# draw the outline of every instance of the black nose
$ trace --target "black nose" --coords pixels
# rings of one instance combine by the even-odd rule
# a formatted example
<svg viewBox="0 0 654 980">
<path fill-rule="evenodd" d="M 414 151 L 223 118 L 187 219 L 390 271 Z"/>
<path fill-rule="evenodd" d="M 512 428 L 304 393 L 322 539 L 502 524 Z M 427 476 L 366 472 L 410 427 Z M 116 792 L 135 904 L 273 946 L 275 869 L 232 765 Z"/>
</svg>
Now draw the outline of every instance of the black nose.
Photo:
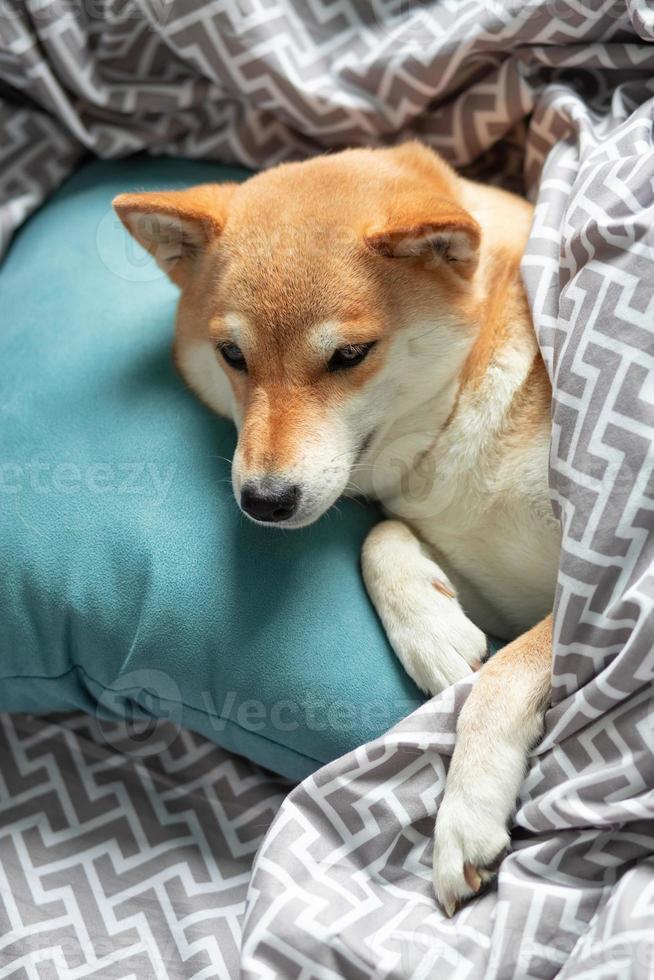
<svg viewBox="0 0 654 980">
<path fill-rule="evenodd" d="M 247 483 L 243 486 L 241 494 L 241 507 L 250 516 L 256 520 L 263 522 L 281 522 L 290 518 L 296 511 L 300 496 L 300 488 L 294 485 L 274 482 L 276 483 L 263 483 L 259 486 L 252 483 Z"/>
</svg>

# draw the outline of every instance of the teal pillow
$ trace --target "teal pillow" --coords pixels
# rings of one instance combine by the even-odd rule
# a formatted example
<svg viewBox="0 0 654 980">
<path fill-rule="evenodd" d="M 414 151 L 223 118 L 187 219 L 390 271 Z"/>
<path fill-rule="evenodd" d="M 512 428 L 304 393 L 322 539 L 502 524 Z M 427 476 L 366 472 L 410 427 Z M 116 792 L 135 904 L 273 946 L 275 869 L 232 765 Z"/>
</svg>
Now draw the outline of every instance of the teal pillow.
<svg viewBox="0 0 654 980">
<path fill-rule="evenodd" d="M 173 368 L 170 353 L 176 290 L 125 232 L 110 207 L 117 192 L 244 178 L 244 173 L 210 164 L 142 159 L 119 163 L 93 162 L 80 171 L 28 223 L 18 235 L 0 271 L 0 710 L 40 712 L 81 708 L 107 719 L 126 714 L 138 720 L 164 716 L 288 777 L 300 779 L 324 763 L 383 732 L 423 700 L 390 649 L 361 582 L 358 557 L 365 534 L 379 517 L 374 509 L 346 500 L 311 528 L 290 533 L 254 526 L 242 516 L 231 494 L 229 461 L 235 441 L 231 424 L 212 415 L 187 390 Z"/>
</svg>

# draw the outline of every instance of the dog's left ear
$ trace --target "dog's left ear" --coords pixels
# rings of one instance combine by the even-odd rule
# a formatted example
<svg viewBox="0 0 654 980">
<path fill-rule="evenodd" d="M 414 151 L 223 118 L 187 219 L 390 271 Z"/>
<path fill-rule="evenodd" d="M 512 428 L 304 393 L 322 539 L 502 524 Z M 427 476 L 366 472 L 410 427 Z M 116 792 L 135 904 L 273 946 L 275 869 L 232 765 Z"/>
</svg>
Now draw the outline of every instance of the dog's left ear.
<svg viewBox="0 0 654 980">
<path fill-rule="evenodd" d="M 425 267 L 430 269 L 445 263 L 457 274 L 466 279 L 472 276 L 478 264 L 481 233 L 480 226 L 470 214 L 462 208 L 448 201 L 436 200 L 428 206 L 422 205 L 418 213 L 412 213 L 413 209 L 402 209 L 398 214 L 391 217 L 383 227 L 372 229 L 365 236 L 366 245 L 377 254 L 394 258 L 421 258 L 425 260 Z"/>
<path fill-rule="evenodd" d="M 189 280 L 200 256 L 220 234 L 226 219 L 228 202 L 237 186 L 236 184 L 206 184 L 179 191 L 169 191 L 122 194 L 113 200 L 114 210 L 132 236 L 154 257 L 158 264 L 178 286 L 183 287 Z"/>
</svg>

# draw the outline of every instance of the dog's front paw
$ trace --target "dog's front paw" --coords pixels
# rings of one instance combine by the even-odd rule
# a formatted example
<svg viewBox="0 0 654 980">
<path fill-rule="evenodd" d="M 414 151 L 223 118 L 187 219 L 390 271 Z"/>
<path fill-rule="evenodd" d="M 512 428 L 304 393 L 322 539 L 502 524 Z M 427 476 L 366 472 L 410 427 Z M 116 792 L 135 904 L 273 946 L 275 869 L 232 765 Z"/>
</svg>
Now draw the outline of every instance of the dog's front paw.
<svg viewBox="0 0 654 980">
<path fill-rule="evenodd" d="M 424 553 L 423 547 L 410 529 L 397 520 L 381 521 L 371 532 L 366 540 L 362 554 L 362 569 L 368 592 L 384 625 L 391 644 L 409 674 L 420 688 L 431 695 L 437 694 L 477 669 L 486 656 L 486 635 L 469 619 L 459 602 L 452 584 L 438 564 Z"/>
<path fill-rule="evenodd" d="M 407 671 L 422 690 L 433 696 L 477 670 L 485 658 L 487 649 L 486 635 L 470 621 L 454 598 L 435 600 L 433 594 L 436 588 L 430 585 L 424 589 L 424 598 L 415 589 L 416 617 L 407 622 L 395 621 L 389 631 L 394 647 L 398 651 Z M 418 598 L 423 598 L 422 604 L 418 607 Z"/>
<path fill-rule="evenodd" d="M 481 807 L 462 793 L 446 792 L 437 816 L 434 840 L 433 879 L 437 899 L 448 917 L 453 915 L 461 903 L 479 893 L 485 884 L 493 879 L 510 841 L 505 820 L 505 814 Z"/>
</svg>

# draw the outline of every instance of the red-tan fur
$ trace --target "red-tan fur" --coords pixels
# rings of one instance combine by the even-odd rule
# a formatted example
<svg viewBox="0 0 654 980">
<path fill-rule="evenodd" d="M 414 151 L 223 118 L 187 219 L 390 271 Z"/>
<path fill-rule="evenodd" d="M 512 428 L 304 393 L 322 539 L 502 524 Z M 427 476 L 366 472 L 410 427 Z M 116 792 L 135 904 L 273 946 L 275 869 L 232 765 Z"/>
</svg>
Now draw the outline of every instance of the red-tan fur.
<svg viewBox="0 0 654 980">
<path fill-rule="evenodd" d="M 433 693 L 479 666 L 486 642 L 480 628 L 516 638 L 480 670 L 459 721 L 457 744 L 436 826 L 434 880 L 438 896 L 448 915 L 492 876 L 495 857 L 508 845 L 507 826 L 529 749 L 539 735 L 548 698 L 552 638 L 551 615 L 558 535 L 547 498 L 547 449 L 551 391 L 534 335 L 519 268 L 531 220 L 531 206 L 513 195 L 463 180 L 433 152 L 415 142 L 387 150 L 354 150 L 275 168 L 238 185 L 206 185 L 181 191 L 121 195 L 114 203 L 120 218 L 180 288 L 174 357 L 190 385 L 213 409 L 234 418 L 240 433 L 232 474 L 237 500 L 246 481 L 281 475 L 302 486 L 302 505 L 289 527 L 313 522 L 343 492 L 361 491 L 382 501 L 389 518 L 372 530 L 363 552 L 365 582 L 397 654 L 418 684 Z M 326 366 L 332 349 L 375 342 L 358 367 L 334 374 Z M 247 374 L 227 367 L 214 348 L 233 343 L 246 354 Z M 422 479 L 428 462 L 430 483 L 417 505 L 406 487 Z M 407 470 L 406 482 L 395 474 L 398 464 Z"/>
</svg>

